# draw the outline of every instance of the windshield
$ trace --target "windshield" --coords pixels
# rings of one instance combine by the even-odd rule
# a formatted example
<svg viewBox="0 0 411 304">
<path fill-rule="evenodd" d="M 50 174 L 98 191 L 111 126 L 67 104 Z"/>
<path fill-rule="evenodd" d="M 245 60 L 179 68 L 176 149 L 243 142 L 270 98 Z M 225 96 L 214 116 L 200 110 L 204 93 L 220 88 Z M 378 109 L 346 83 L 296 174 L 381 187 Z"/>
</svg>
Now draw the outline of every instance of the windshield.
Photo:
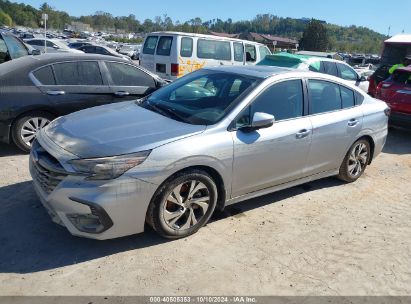
<svg viewBox="0 0 411 304">
<path fill-rule="evenodd" d="M 190 74 L 155 92 L 144 100 L 140 102 L 141 106 L 176 120 L 192 124 L 210 125 L 216 123 L 224 117 L 235 105 L 240 96 L 248 93 L 258 83 L 258 79 L 247 76 L 224 72 L 202 70 Z"/>
</svg>

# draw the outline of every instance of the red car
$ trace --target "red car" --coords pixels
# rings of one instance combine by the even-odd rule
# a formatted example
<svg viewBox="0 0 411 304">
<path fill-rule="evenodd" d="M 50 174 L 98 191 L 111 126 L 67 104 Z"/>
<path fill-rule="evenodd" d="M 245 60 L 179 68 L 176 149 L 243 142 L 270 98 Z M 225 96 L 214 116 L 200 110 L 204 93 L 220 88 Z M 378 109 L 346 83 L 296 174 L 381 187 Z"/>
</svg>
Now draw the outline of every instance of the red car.
<svg viewBox="0 0 411 304">
<path fill-rule="evenodd" d="M 393 73 L 393 75 L 386 80 L 379 83 L 376 92 L 376 98 L 380 99 L 386 102 L 391 109 L 390 122 L 391 124 L 405 127 L 411 127 L 411 66 L 399 68 Z"/>
</svg>

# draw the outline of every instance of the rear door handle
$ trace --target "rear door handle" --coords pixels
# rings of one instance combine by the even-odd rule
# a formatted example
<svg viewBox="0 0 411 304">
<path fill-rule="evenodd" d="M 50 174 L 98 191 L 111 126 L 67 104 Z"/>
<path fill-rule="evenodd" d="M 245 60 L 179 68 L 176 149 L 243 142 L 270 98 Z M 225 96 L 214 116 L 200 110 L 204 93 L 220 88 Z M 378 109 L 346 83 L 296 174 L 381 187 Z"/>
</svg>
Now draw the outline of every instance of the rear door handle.
<svg viewBox="0 0 411 304">
<path fill-rule="evenodd" d="M 51 90 L 53 91 L 47 91 L 47 94 L 52 96 L 63 95 L 65 94 L 65 91 Z"/>
<path fill-rule="evenodd" d="M 304 129 L 300 130 L 297 134 L 296 132 L 296 137 L 297 139 L 301 139 L 306 137 L 310 134 L 310 130 Z"/>
<path fill-rule="evenodd" d="M 359 122 L 359 120 L 357 119 L 350 119 L 348 122 L 348 126 L 352 127 L 356 126 Z"/>
<path fill-rule="evenodd" d="M 129 96 L 130 94 L 129 92 L 125 91 L 116 91 L 114 94 L 119 97 Z"/>
</svg>

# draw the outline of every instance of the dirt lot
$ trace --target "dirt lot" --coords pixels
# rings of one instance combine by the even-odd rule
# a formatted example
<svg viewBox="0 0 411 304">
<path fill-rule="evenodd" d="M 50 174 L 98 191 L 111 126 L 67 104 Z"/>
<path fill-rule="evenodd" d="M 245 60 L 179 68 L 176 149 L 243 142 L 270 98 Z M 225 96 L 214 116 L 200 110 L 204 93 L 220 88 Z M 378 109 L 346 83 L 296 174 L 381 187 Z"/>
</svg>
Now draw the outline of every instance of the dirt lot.
<svg viewBox="0 0 411 304">
<path fill-rule="evenodd" d="M 0 295 L 222 295 L 337 295 L 411 295 L 411 133 L 394 129 L 390 134 L 384 151 L 367 170 L 365 175 L 354 184 L 343 184 L 332 177 L 238 204 L 214 218 L 210 224 L 189 238 L 175 241 L 164 241 L 151 232 L 115 240 L 101 242 L 73 237 L 63 228 L 53 224 L 35 196 L 27 169 L 28 157 L 5 145 L 0 145 Z"/>
</svg>

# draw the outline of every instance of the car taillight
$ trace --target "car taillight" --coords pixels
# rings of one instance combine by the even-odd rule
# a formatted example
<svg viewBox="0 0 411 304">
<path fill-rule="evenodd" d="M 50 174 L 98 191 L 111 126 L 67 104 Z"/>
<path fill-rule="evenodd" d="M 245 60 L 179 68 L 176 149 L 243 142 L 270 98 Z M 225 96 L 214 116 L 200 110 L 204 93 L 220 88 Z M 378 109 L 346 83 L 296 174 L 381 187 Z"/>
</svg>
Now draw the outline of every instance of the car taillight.
<svg viewBox="0 0 411 304">
<path fill-rule="evenodd" d="M 389 107 L 384 110 L 384 114 L 388 117 L 389 117 L 391 113 L 391 109 Z"/>
<path fill-rule="evenodd" d="M 179 64 L 176 64 L 172 63 L 171 66 L 171 76 L 178 76 L 179 72 Z"/>
</svg>

